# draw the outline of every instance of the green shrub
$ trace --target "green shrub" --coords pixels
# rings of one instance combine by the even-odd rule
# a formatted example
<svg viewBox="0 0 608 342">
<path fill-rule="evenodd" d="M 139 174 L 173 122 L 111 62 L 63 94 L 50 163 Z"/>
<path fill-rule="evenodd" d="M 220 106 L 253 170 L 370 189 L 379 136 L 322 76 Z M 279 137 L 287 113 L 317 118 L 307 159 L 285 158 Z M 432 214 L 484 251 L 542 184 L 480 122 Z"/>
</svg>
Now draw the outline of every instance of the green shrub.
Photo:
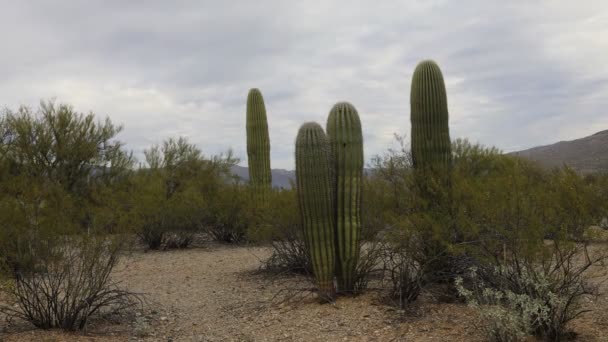
<svg viewBox="0 0 608 342">
<path fill-rule="evenodd" d="M 233 195 L 240 190 L 226 180 L 230 166 L 236 163 L 231 153 L 206 158 L 199 149 L 184 138 L 166 140 L 161 146 L 156 145 L 145 151 L 146 167 L 137 171 L 133 178 L 133 187 L 131 203 L 138 220 L 136 232 L 140 239 L 149 249 L 169 248 L 186 248 L 194 241 L 195 235 L 203 231 L 211 232 L 215 239 L 231 241 L 242 233 L 235 234 L 231 238 L 221 237 L 228 230 L 244 230 L 231 221 L 240 216 L 235 211 L 242 210 L 238 207 L 241 196 Z"/>
<path fill-rule="evenodd" d="M 248 228 L 251 224 L 250 220 L 255 218 L 251 211 L 249 196 L 249 189 L 247 185 L 237 183 L 223 185 L 221 191 L 214 194 L 213 202 L 209 204 L 208 210 L 203 222 L 203 230 L 214 240 L 221 243 L 239 243 L 245 240 Z"/>
<path fill-rule="evenodd" d="M 302 234 L 302 230 L 299 215 L 299 211 L 295 189 L 274 190 L 270 195 L 268 209 L 259 214 L 249 227 L 248 236 L 250 240 L 270 244 L 272 250 L 272 254 L 262 265 L 262 269 L 275 273 L 287 273 L 310 274 L 312 271 Z"/>
<path fill-rule="evenodd" d="M 409 160 L 409 153 L 406 149 L 390 150 L 387 154 L 375 158 L 372 171 L 365 183 L 367 210 L 375 215 L 371 218 L 364 216 L 364 224 L 376 224 L 380 236 L 385 236 L 396 251 L 404 250 L 411 263 L 420 271 L 423 290 L 430 289 L 432 283 L 452 282 L 473 265 L 481 268 L 510 267 L 514 264 L 525 265 L 530 269 L 540 266 L 552 270 L 551 262 L 562 257 L 570 261 L 585 256 L 584 246 L 590 241 L 583 231 L 599 220 L 606 207 L 599 181 L 582 177 L 566 167 L 548 171 L 527 160 L 501 154 L 498 150 L 472 144 L 462 138 L 453 142 L 451 193 L 441 191 L 441 182 L 433 182 L 432 178 L 427 179 L 426 189 L 434 192 L 433 196 L 451 198 L 447 205 L 426 206 L 427 194 L 418 192 Z M 554 275 L 566 277 L 563 267 L 554 270 Z M 583 272 L 577 280 L 584 284 L 588 276 Z M 600 261 L 599 257 L 593 260 L 593 265 Z M 549 238 L 553 244 L 547 244 Z"/>
<path fill-rule="evenodd" d="M 122 201 L 127 190 L 125 183 L 129 178 L 132 157 L 122 149 L 122 144 L 113 138 L 121 130 L 109 121 L 97 122 L 93 114 L 84 115 L 76 112 L 69 106 L 43 102 L 37 114 L 22 106 L 17 112 L 3 112 L 0 128 L 1 144 L 0 171 L 0 268 L 13 286 L 1 287 L 18 305 L 0 309 L 11 317 L 22 318 L 41 328 L 83 329 L 91 315 L 102 312 L 121 311 L 135 304 L 136 296 L 119 288 L 108 278 L 129 238 L 124 229 L 128 221 L 127 208 Z"/>
</svg>

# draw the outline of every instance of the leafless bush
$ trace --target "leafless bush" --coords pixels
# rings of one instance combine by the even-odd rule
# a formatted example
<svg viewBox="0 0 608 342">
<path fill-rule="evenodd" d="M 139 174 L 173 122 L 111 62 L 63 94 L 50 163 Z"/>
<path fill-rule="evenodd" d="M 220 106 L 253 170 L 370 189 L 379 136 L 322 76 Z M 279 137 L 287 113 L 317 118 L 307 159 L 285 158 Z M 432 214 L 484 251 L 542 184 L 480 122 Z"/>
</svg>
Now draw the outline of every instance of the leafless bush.
<svg viewBox="0 0 608 342">
<path fill-rule="evenodd" d="M 189 231 L 174 231 L 176 232 L 171 232 L 165 235 L 164 239 L 165 249 L 182 249 L 187 248 L 192 245 L 195 239 L 195 232 Z"/>
<path fill-rule="evenodd" d="M 19 318 L 30 322 L 37 327 L 45 329 L 58 328 L 69 330 L 83 329 L 92 315 L 99 314 L 121 313 L 141 302 L 141 297 L 131 292 L 119 288 L 117 283 L 111 280 L 110 275 L 119 258 L 121 244 L 117 243 L 106 237 L 87 237 L 83 238 L 64 237 L 51 241 L 33 243 L 31 251 L 35 257 L 37 243 L 46 244 L 51 256 L 44 258 L 36 258 L 35 267 L 22 270 L 17 273 L 12 285 L 1 288 L 16 300 L 16 306 L 5 305 L 0 307 L 0 312 L 6 314 L 9 319 Z"/>
<path fill-rule="evenodd" d="M 156 250 L 160 249 L 164 242 L 165 232 L 156 225 L 154 224 L 149 224 L 144 226 L 141 230 L 137 232 L 137 236 L 140 241 L 145 245 L 147 249 Z"/>
<path fill-rule="evenodd" d="M 245 237 L 245 229 L 234 225 L 227 224 L 223 224 L 219 223 L 219 224 L 207 226 L 204 230 L 214 241 L 222 243 L 226 243 L 230 244 L 242 242 Z"/>
<path fill-rule="evenodd" d="M 408 250 L 402 246 L 396 246 L 389 243 L 383 243 L 381 249 L 381 254 L 380 254 L 385 281 L 389 281 L 389 296 L 400 308 L 404 308 L 409 304 L 415 301 L 420 295 L 424 285 L 425 279 L 422 265 L 415 261 Z"/>
<path fill-rule="evenodd" d="M 372 239 L 371 241 L 361 243 L 360 249 L 360 253 L 356 269 L 355 276 L 354 294 L 357 295 L 362 293 L 369 288 L 371 281 L 378 280 L 382 280 L 383 274 L 382 261 L 382 257 L 384 250 L 383 244 Z"/>
<path fill-rule="evenodd" d="M 305 247 L 304 241 L 296 237 L 290 237 L 292 238 L 280 239 L 271 241 L 272 255 L 262 263 L 262 269 L 268 271 L 275 273 L 285 273 L 308 274 L 312 274 L 312 270 Z"/>
</svg>

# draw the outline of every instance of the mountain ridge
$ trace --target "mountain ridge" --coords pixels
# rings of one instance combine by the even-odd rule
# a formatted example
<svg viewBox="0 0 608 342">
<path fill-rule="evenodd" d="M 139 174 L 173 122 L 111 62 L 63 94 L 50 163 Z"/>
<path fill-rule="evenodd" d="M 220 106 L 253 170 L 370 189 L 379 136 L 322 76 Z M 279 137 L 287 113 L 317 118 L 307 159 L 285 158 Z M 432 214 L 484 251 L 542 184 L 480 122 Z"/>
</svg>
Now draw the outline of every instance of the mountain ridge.
<svg viewBox="0 0 608 342">
<path fill-rule="evenodd" d="M 567 165 L 579 173 L 586 174 L 596 172 L 608 172 L 608 130 L 602 130 L 591 135 L 573 140 L 564 140 L 551 144 L 533 147 L 528 149 L 507 153 L 507 155 L 514 155 L 535 161 L 544 167 L 549 168 L 559 167 Z M 282 169 L 271 169 L 273 187 L 291 189 L 291 182 L 295 180 L 295 171 Z M 244 181 L 249 181 L 248 167 L 236 165 L 232 168 L 232 172 Z"/>
<path fill-rule="evenodd" d="M 608 130 L 602 130 L 591 135 L 577 139 L 561 141 L 551 144 L 534 147 L 519 151 L 512 152 L 507 154 L 518 156 L 538 162 L 541 165 L 548 168 L 559 167 L 566 165 L 583 174 L 598 172 L 608 172 Z"/>
</svg>

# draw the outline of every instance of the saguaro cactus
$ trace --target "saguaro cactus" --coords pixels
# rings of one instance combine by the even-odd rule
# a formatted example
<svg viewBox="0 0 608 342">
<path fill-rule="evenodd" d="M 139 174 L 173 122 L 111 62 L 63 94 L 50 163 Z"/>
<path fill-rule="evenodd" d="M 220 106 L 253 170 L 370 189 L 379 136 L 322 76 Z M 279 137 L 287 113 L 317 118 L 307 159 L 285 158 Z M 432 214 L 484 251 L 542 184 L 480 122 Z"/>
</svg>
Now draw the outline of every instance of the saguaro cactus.
<svg viewBox="0 0 608 342">
<path fill-rule="evenodd" d="M 336 272 L 339 290 L 345 292 L 351 292 L 355 291 L 356 271 L 359 254 L 359 241 L 361 226 L 361 190 L 364 160 L 363 155 L 363 141 L 361 123 L 355 107 L 345 101 L 334 105 L 329 114 L 327 121 L 327 134 L 331 148 L 332 173 L 334 184 L 336 235 Z"/>
<path fill-rule="evenodd" d="M 449 132 L 447 98 L 443 77 L 439 67 L 433 60 L 424 60 L 417 65 L 412 78 L 410 101 L 411 107 L 411 147 L 414 166 L 417 169 L 436 168 L 447 168 L 451 163 L 451 144 Z"/>
<path fill-rule="evenodd" d="M 298 132 L 295 149 L 296 163 L 296 180 L 300 211 L 306 247 L 312 264 L 313 272 L 319 288 L 319 296 L 322 301 L 332 301 L 335 296 L 335 289 L 333 280 L 335 268 L 334 208 L 330 174 L 330 154 L 328 140 L 321 126 L 313 121 L 302 125 Z"/>
<path fill-rule="evenodd" d="M 254 88 L 249 91 L 247 99 L 246 121 L 247 141 L 248 167 L 250 182 L 252 186 L 254 195 L 258 203 L 262 205 L 267 203 L 272 184 L 270 161 L 270 145 L 267 120 L 266 111 L 263 98 L 261 93 L 258 89 Z"/>
</svg>

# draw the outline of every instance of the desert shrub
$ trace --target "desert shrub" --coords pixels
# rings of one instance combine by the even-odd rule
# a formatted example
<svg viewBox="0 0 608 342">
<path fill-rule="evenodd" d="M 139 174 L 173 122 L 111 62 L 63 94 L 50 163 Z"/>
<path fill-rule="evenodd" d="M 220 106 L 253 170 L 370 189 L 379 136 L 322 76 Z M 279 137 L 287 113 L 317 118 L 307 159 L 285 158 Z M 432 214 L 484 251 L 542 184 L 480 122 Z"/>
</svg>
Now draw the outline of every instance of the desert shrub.
<svg viewBox="0 0 608 342">
<path fill-rule="evenodd" d="M 583 178 L 568 168 L 561 168 L 548 171 L 529 161 L 517 157 L 501 154 L 498 150 L 469 143 L 467 140 L 459 139 L 453 142 L 453 160 L 449 189 L 440 181 L 426 179 L 424 189 L 419 188 L 408 160 L 408 150 L 402 147 L 375 158 L 371 172 L 366 180 L 366 211 L 374 214 L 374 219 L 364 218 L 366 223 L 378 226 L 378 236 L 390 242 L 384 263 L 386 268 L 394 270 L 387 277 L 394 280 L 390 290 L 395 297 L 408 298 L 399 292 L 417 295 L 415 291 L 436 291 L 438 284 L 447 284 L 446 294 L 453 298 L 456 289 L 451 285 L 456 278 L 463 277 L 469 268 L 474 266 L 481 270 L 495 269 L 518 270 L 512 265 L 525 265 L 528 271 L 541 272 L 532 275 L 557 281 L 551 288 L 556 294 L 557 288 L 569 288 L 572 293 L 587 294 L 588 273 L 583 271 L 601 262 L 601 258 L 586 262 L 584 268 L 571 268 L 586 252 L 588 237 L 582 233 L 605 213 L 605 202 L 601 200 L 604 192 L 598 179 Z M 553 336 L 560 333 L 567 320 L 555 319 L 553 327 L 541 327 L 537 335 Z M 572 280 L 575 273 L 577 285 L 573 287 L 558 281 Z M 399 288 L 409 283 L 400 279 L 410 279 L 417 286 Z M 512 293 L 526 294 L 511 287 Z M 560 295 L 569 299 L 570 292 Z M 440 199 L 429 203 L 428 198 Z M 484 280 L 490 285 L 492 277 Z M 520 269 L 517 277 L 524 277 Z M 564 313 L 555 316 L 570 317 Z"/>
<path fill-rule="evenodd" d="M 480 270 L 474 269 L 467 276 L 466 286 L 462 278 L 458 278 L 456 284 L 460 295 L 466 298 L 467 302 L 479 311 L 483 324 L 479 324 L 490 340 L 499 341 L 516 341 L 527 335 L 534 335 L 549 340 L 559 340 L 570 337 L 571 333 L 567 329 L 567 323 L 586 312 L 582 300 L 586 297 L 597 297 L 599 288 L 590 281 L 593 276 L 588 273 L 592 266 L 596 265 L 606 258 L 602 252 L 591 257 L 582 246 L 567 251 L 552 242 L 549 247 L 552 256 L 539 263 L 530 263 L 517 259 L 491 269 L 489 264 Z"/>
<path fill-rule="evenodd" d="M 510 329 L 505 324 L 517 322 L 513 318 L 526 319 L 529 328 L 526 332 L 551 340 L 558 340 L 567 335 L 566 324 L 583 312 L 581 299 L 595 294 L 595 288 L 590 284 L 594 273 L 589 270 L 602 263 L 606 256 L 602 253 L 592 255 L 588 248 L 588 241 L 584 231 L 597 220 L 602 204 L 598 199 L 598 192 L 580 176 L 566 167 L 547 171 L 531 162 L 513 157 L 477 153 L 474 166 L 469 162 L 455 165 L 455 214 L 454 219 L 467 242 L 460 250 L 474 258 L 480 277 L 488 290 L 487 295 L 491 297 L 497 293 L 506 298 L 499 307 L 491 303 L 489 310 L 497 317 L 496 329 L 505 329 L 505 333 L 517 330 L 512 325 Z M 518 302 L 538 308 L 543 313 L 523 312 L 521 308 L 514 312 L 512 306 L 523 305 Z"/>
<path fill-rule="evenodd" d="M 246 185 L 238 183 L 232 183 L 224 184 L 221 190 L 214 195 L 213 202 L 209 205 L 207 214 L 204 220 L 204 230 L 214 241 L 222 243 L 239 243 L 244 241 L 250 224 L 250 219 L 256 218 L 251 212 L 250 202 L 248 199 L 248 189 Z"/>
<path fill-rule="evenodd" d="M 262 263 L 262 269 L 274 273 L 287 273 L 310 274 L 312 271 L 302 234 L 299 212 L 295 188 L 289 189 L 273 190 L 270 194 L 267 208 L 255 208 L 255 214 L 248 228 L 248 239 L 253 242 L 269 244 L 272 250 L 271 256 Z"/>
<path fill-rule="evenodd" d="M 113 125 L 110 121 L 96 122 L 93 114 L 85 115 L 77 113 L 69 106 L 43 102 L 37 114 L 24 107 L 15 112 L 7 111 L 3 113 L 3 122 L 1 151 L 0 200 L 0 269 L 11 285 L 2 288 L 18 305 L 1 309 L 10 316 L 25 319 L 42 328 L 82 329 L 93 314 L 110 311 L 121 311 L 129 306 L 134 298 L 127 292 L 119 289 L 109 280 L 109 274 L 116 263 L 122 249 L 129 241 L 124 229 L 128 220 L 127 207 L 121 202 L 126 190 L 125 183 L 128 179 L 132 160 L 130 155 L 122 150 L 122 144 L 114 139 L 120 128 Z M 105 235 L 114 234 L 116 242 Z"/>
<path fill-rule="evenodd" d="M 166 179 L 159 173 L 155 171 L 140 171 L 136 180 L 137 189 L 133 198 L 135 211 L 138 216 L 138 222 L 139 227 L 136 231 L 138 238 L 150 249 L 154 249 L 178 247 L 185 248 L 192 241 L 194 234 L 198 231 L 205 203 L 203 197 L 189 191 L 179 191 L 167 197 L 166 188 Z"/>
<path fill-rule="evenodd" d="M 479 314 L 479 324 L 477 325 L 484 333 L 488 341 L 503 342 L 512 342 L 521 341 L 532 333 L 532 323 L 539 314 L 544 312 L 546 308 L 543 303 L 526 295 L 520 294 L 516 294 L 510 291 L 503 291 L 488 287 L 477 276 L 475 269 L 472 269 L 469 275 L 469 279 L 471 283 L 470 288 L 463 287 L 463 278 L 458 277 L 456 280 L 456 287 L 459 294 L 465 298 L 469 306 L 473 307 Z"/>
<path fill-rule="evenodd" d="M 608 229 L 608 173 L 604 171 L 584 175 L 583 180 L 585 185 L 593 190 L 599 204 L 602 205 L 597 206 L 593 212 L 594 218 L 594 225 L 599 227 L 605 230 Z"/>
<path fill-rule="evenodd" d="M 122 248 L 122 243 L 116 239 L 100 236 L 68 236 L 70 237 L 49 238 L 42 240 L 30 240 L 29 251 L 35 260 L 33 267 L 19 271 L 11 286 L 4 287 L 3 291 L 15 298 L 17 304 L 0 306 L 0 311 L 12 318 L 17 317 L 30 322 L 36 327 L 45 329 L 58 328 L 69 330 L 83 329 L 90 318 L 95 314 L 104 314 L 121 313 L 140 302 L 140 296 L 119 288 L 117 284 L 110 279 L 110 274 L 117 262 Z M 44 253 L 44 258 L 38 257 L 40 252 Z"/>
<path fill-rule="evenodd" d="M 199 149 L 184 138 L 173 139 L 171 138 L 158 145 L 153 146 L 144 152 L 146 165 L 138 170 L 133 180 L 134 184 L 131 202 L 139 222 L 137 232 L 139 238 L 149 249 L 186 248 L 194 241 L 196 235 L 204 230 L 214 232 L 227 230 L 226 223 L 233 218 L 234 210 L 220 206 L 224 204 L 233 205 L 223 196 L 233 192 L 233 185 L 226 181 L 230 166 L 236 163 L 230 151 L 225 155 L 205 157 Z"/>
<path fill-rule="evenodd" d="M 373 218 L 363 216 L 366 226 L 371 226 L 380 240 L 385 241 L 382 261 L 388 271 L 386 275 L 392 284 L 391 292 L 394 298 L 403 298 L 397 301 L 402 305 L 417 297 L 423 284 L 438 282 L 449 282 L 459 271 L 462 258 L 454 246 L 463 239 L 457 232 L 457 225 L 453 218 L 452 193 L 443 181 L 430 174 L 424 177 L 424 184 L 418 184 L 422 174 L 413 172 L 410 152 L 406 149 L 403 137 L 396 136 L 399 148 L 391 149 L 383 155 L 372 158 L 372 168 L 365 182 L 365 202 L 368 207 L 363 209 L 366 216 L 372 214 Z"/>
<path fill-rule="evenodd" d="M 382 263 L 383 276 L 383 280 L 388 283 L 389 292 L 388 296 L 395 304 L 401 308 L 405 308 L 419 297 L 425 283 L 423 266 L 419 264 L 412 258 L 407 249 L 402 246 L 388 243 L 384 243 L 381 248 L 380 259 Z"/>
</svg>

